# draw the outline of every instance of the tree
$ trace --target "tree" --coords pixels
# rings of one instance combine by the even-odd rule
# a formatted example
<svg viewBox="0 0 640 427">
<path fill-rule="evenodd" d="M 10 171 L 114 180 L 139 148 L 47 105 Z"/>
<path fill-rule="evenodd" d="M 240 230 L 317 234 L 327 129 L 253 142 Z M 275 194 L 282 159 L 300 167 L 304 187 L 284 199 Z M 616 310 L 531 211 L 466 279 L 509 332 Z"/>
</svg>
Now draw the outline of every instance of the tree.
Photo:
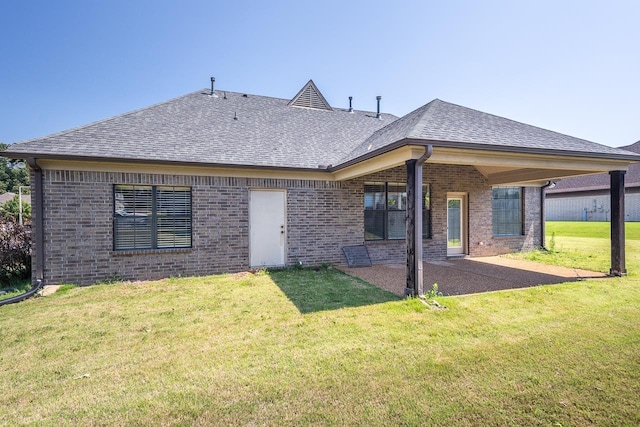
<svg viewBox="0 0 640 427">
<path fill-rule="evenodd" d="M 10 283 L 13 279 L 20 279 L 29 278 L 31 271 L 31 227 L 27 225 L 21 225 L 14 221 L 0 218 L 0 288 L 4 284 Z"/>
<path fill-rule="evenodd" d="M 20 214 L 20 206 L 19 195 L 16 195 L 10 200 L 1 205 L 0 206 L 0 217 L 7 219 L 13 219 L 14 221 L 18 221 Z M 23 198 L 22 203 L 22 214 L 23 222 L 30 222 L 31 218 L 31 204 L 26 202 Z"/>
<path fill-rule="evenodd" d="M 29 173 L 22 160 L 14 160 L 3 157 L 0 157 L 0 194 L 7 192 L 19 193 L 19 186 L 29 186 Z M 9 146 L 8 144 L 0 143 L 0 156 Z"/>
</svg>

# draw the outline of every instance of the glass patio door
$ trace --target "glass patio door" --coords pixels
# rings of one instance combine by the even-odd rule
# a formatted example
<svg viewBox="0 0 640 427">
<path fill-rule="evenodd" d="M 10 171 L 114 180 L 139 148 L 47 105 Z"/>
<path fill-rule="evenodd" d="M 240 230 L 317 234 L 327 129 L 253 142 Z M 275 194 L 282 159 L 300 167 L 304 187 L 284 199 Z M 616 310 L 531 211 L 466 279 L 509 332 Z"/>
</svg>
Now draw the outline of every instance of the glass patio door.
<svg viewBox="0 0 640 427">
<path fill-rule="evenodd" d="M 465 253 L 464 212 L 464 198 L 460 196 L 447 198 L 447 255 L 457 255 Z"/>
</svg>

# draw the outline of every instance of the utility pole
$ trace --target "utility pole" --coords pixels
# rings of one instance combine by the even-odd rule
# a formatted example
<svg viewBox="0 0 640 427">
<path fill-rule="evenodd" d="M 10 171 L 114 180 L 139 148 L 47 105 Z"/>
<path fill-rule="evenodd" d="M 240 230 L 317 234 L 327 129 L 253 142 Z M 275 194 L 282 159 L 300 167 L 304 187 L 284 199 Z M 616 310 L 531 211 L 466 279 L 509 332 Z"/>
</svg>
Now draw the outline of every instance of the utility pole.
<svg viewBox="0 0 640 427">
<path fill-rule="evenodd" d="M 25 188 L 31 188 L 28 186 L 19 186 L 19 224 L 22 225 L 23 225 L 23 215 L 22 196 L 22 189 Z"/>
</svg>

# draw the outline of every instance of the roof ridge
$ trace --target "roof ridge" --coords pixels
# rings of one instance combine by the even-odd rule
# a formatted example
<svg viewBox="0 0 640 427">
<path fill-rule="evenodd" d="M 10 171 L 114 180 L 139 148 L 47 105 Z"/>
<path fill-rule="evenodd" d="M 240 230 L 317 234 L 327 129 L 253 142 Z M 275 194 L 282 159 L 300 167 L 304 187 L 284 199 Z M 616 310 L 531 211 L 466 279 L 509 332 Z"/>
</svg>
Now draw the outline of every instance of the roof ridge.
<svg viewBox="0 0 640 427">
<path fill-rule="evenodd" d="M 438 99 L 442 103 L 446 104 L 463 109 L 468 110 L 488 116 L 494 117 L 499 119 L 508 121 L 514 123 L 532 128 L 538 129 L 546 132 L 550 132 L 555 134 L 590 143 L 595 144 L 603 145 L 596 142 L 592 141 L 582 138 L 576 137 L 563 133 L 544 128 L 539 126 L 533 125 L 516 120 L 505 117 L 495 114 L 486 112 L 458 104 Z M 614 149 L 617 147 L 609 147 Z"/>
<path fill-rule="evenodd" d="M 228 94 L 246 95 L 254 97 L 265 98 L 283 101 L 290 103 L 291 101 L 290 99 L 281 97 L 267 95 L 263 95 L 249 94 L 251 93 L 216 89 L 215 92 L 218 93 L 222 93 L 226 92 Z M 376 114 L 376 111 L 370 110 L 364 110 L 353 108 L 353 112 L 360 113 L 366 113 L 374 115 Z M 347 107 L 338 106 L 336 107 L 332 107 L 332 111 L 349 112 Z M 382 112 L 381 115 L 390 117 L 396 119 L 400 118 L 392 113 L 386 113 Z M 202 89 L 208 93 L 209 93 L 211 89 Z M 188 94 L 191 95 L 192 93 Z"/>
<path fill-rule="evenodd" d="M 9 145 L 29 143 L 40 141 L 46 139 L 64 136 L 70 133 L 90 128 L 97 125 L 139 113 L 186 98 L 196 95 L 210 95 L 210 88 L 203 88 L 185 94 L 123 113 L 115 115 L 60 131 L 44 135 L 23 140 L 16 141 L 8 144 Z M 274 96 L 250 94 L 252 93 L 216 89 L 215 93 L 219 94 L 221 93 L 234 94 L 240 96 L 244 95 L 257 98 L 277 100 L 284 102 L 291 102 L 286 98 Z M 354 112 L 364 114 L 375 114 L 375 111 L 354 109 Z M 335 107 L 331 111 L 347 112 L 347 107 Z M 398 117 L 390 113 L 383 113 L 383 116 L 387 116 L 394 120 Z M 10 152 L 10 147 L 6 151 Z"/>
<path fill-rule="evenodd" d="M 87 128 L 116 119 L 139 113 L 140 112 L 172 102 L 191 96 L 197 93 L 203 93 L 201 89 L 196 91 L 160 102 L 124 113 L 116 115 L 75 127 L 43 136 L 20 141 L 15 142 L 15 144 L 32 142 L 65 135 L 72 132 Z"/>
<path fill-rule="evenodd" d="M 424 112 L 422 113 L 420 118 L 410 131 L 407 136 L 410 138 L 419 137 L 419 132 L 417 132 L 417 128 L 423 129 L 431 117 L 433 108 L 436 102 L 436 101 L 443 102 L 436 98 L 424 105 L 413 111 L 416 111 L 424 108 Z M 406 114 L 408 115 L 412 113 Z"/>
<path fill-rule="evenodd" d="M 431 104 L 436 100 L 433 100 L 428 103 L 417 108 L 405 115 L 400 117 L 397 117 L 389 123 L 375 131 L 359 144 L 354 147 L 346 156 L 341 159 L 338 164 L 341 164 L 352 159 L 355 153 L 362 151 L 362 147 L 368 146 L 367 151 L 371 150 L 373 147 L 372 139 L 375 140 L 375 138 L 382 137 L 385 133 L 392 132 L 400 125 L 410 117 L 413 115 L 420 115 L 420 117 L 415 124 L 411 126 L 409 133 L 401 132 L 401 134 L 397 139 L 393 136 L 394 141 L 389 141 L 386 145 L 403 139 L 410 138 L 414 135 L 413 133 L 417 125 L 422 122 L 424 115 L 419 113 L 421 109 L 425 109 L 425 113 L 431 109 Z"/>
<path fill-rule="evenodd" d="M 215 89 L 215 93 L 218 94 L 223 93 L 240 95 L 241 96 L 246 95 L 252 97 L 266 98 L 271 99 L 289 102 L 288 98 L 266 95 L 261 95 L 253 94 L 246 92 L 242 92 L 227 90 Z M 210 94 L 210 89 L 208 88 L 203 90 L 202 94 L 206 95 Z M 192 92 L 187 95 L 191 95 L 196 92 Z"/>
<path fill-rule="evenodd" d="M 629 145 L 627 145 L 619 147 L 618 148 L 640 154 L 640 140 L 636 142 Z"/>
<path fill-rule="evenodd" d="M 388 131 L 388 128 L 394 125 L 397 125 L 397 121 L 404 119 L 414 114 L 417 114 L 420 109 L 425 109 L 425 113 L 421 114 L 420 118 L 417 122 L 407 134 L 405 137 L 413 137 L 413 131 L 419 124 L 423 123 L 424 116 L 431 110 L 431 104 L 438 99 L 434 99 L 428 103 L 421 106 L 404 115 L 393 121 L 389 123 L 383 127 L 377 130 L 369 137 L 364 142 L 368 141 L 370 138 Z"/>
</svg>

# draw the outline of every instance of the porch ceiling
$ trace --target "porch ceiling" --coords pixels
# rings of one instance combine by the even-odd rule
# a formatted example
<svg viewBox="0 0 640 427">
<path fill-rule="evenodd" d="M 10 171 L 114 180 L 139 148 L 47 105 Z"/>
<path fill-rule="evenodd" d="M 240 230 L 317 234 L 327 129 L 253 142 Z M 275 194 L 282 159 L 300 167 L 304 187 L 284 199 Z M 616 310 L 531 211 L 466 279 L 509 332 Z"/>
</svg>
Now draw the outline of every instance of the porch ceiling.
<svg viewBox="0 0 640 427">
<path fill-rule="evenodd" d="M 473 166 L 488 179 L 490 185 L 511 185 L 540 186 L 551 180 L 575 176 L 607 172 L 615 170 L 626 170 L 632 162 L 628 160 L 605 158 L 592 155 L 588 157 L 567 153 L 547 154 L 515 152 L 486 149 L 478 149 L 443 147 L 434 146 L 432 155 L 426 163 Z M 338 180 L 352 179 L 382 170 L 402 165 L 406 160 L 417 159 L 426 151 L 424 146 L 405 145 L 333 172 L 334 178 Z"/>
<path fill-rule="evenodd" d="M 490 185 L 506 185 L 539 186 L 543 185 L 550 180 L 556 180 L 573 176 L 584 175 L 585 171 L 565 170 L 559 170 L 528 168 L 508 168 L 485 166 L 475 166 L 480 173 L 487 178 Z M 589 173 L 601 173 L 599 172 L 586 172 Z"/>
<path fill-rule="evenodd" d="M 472 165 L 493 185 L 517 184 L 522 185 L 542 185 L 548 181 L 573 176 L 607 172 L 614 170 L 627 170 L 630 162 L 626 160 L 592 157 L 586 157 L 561 154 L 541 154 L 483 150 L 459 149 L 444 147 L 434 147 L 433 154 L 427 162 L 434 163 L 458 165 Z"/>
</svg>

